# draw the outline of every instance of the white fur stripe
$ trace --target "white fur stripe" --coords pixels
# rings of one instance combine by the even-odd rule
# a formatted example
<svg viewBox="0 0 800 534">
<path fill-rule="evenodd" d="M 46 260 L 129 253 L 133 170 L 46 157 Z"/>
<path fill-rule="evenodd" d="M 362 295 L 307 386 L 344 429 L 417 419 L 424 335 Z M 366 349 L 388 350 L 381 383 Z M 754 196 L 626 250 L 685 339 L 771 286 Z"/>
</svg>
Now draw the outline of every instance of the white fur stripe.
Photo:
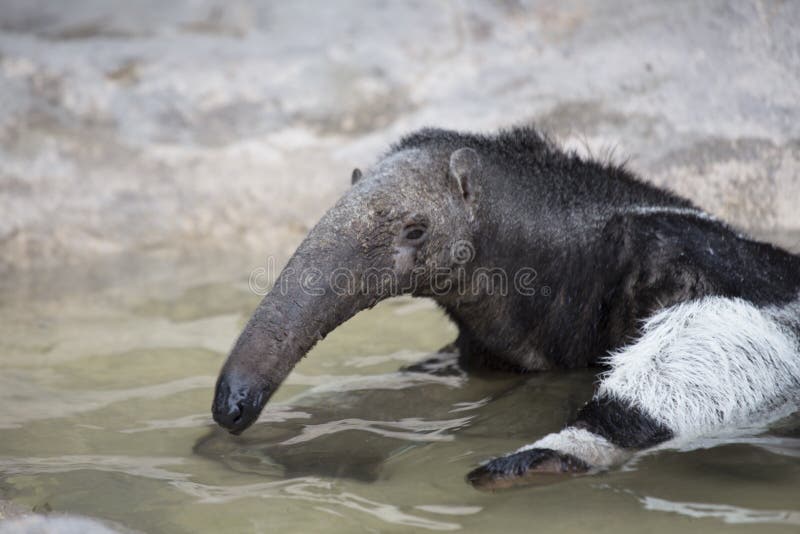
<svg viewBox="0 0 800 534">
<path fill-rule="evenodd" d="M 552 433 L 533 443 L 520 448 L 515 452 L 520 452 L 535 448 L 549 449 L 568 454 L 582 460 L 592 467 L 607 467 L 621 462 L 629 456 L 627 452 L 611 443 L 604 438 L 587 430 L 569 427 L 557 433 Z"/>
<path fill-rule="evenodd" d="M 633 206 L 623 211 L 626 213 L 630 213 L 640 215 L 663 214 L 667 214 L 688 216 L 692 216 L 706 220 L 717 220 L 714 216 L 710 214 L 695 208 L 685 208 L 665 206 Z"/>
<path fill-rule="evenodd" d="M 672 430 L 678 436 L 697 436 L 724 425 L 745 424 L 766 411 L 795 400 L 800 393 L 800 342 L 786 315 L 787 308 L 760 309 L 745 300 L 708 297 L 700 300 L 679 304 L 656 314 L 644 324 L 642 336 L 637 342 L 609 356 L 607 360 L 611 368 L 603 377 L 597 395 L 612 397 L 632 404 Z"/>
</svg>

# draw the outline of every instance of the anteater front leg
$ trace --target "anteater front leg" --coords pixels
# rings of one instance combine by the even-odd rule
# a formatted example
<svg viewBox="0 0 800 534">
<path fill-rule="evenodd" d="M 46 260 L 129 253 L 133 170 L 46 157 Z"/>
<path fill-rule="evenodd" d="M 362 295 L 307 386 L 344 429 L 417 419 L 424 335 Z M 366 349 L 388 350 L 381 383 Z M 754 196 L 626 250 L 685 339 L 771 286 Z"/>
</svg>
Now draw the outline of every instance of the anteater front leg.
<svg viewBox="0 0 800 534">
<path fill-rule="evenodd" d="M 666 426 L 634 406 L 607 396 L 597 396 L 579 411 L 576 421 L 559 432 L 551 434 L 508 455 L 491 460 L 468 474 L 467 481 L 482 489 L 497 489 L 552 480 L 552 475 L 580 474 L 621 464 L 631 456 L 633 452 L 658 444 L 672 438 L 674 433 Z"/>
<path fill-rule="evenodd" d="M 725 426 L 745 425 L 776 412 L 776 408 L 794 400 L 800 390 L 800 345 L 797 316 L 791 308 L 759 307 L 740 299 L 708 297 L 667 308 L 647 321 L 637 342 L 608 357 L 609 371 L 604 374 L 594 398 L 580 410 L 574 423 L 510 454 L 490 461 L 470 473 L 467 478 L 476 487 L 493 489 L 551 479 L 553 474 L 584 473 L 621 464 L 636 451 L 650 447 L 675 437 L 690 438 L 714 432 Z"/>
<path fill-rule="evenodd" d="M 476 350 L 475 344 L 470 341 L 464 342 L 458 340 L 443 347 L 430 357 L 410 365 L 401 368 L 400 372 L 417 372 L 442 376 L 447 376 L 479 373 L 488 371 L 505 372 L 520 374 L 526 373 L 531 371 L 513 364 L 507 363 L 482 350 Z M 471 350 L 465 350 L 465 347 L 471 347 Z"/>
</svg>

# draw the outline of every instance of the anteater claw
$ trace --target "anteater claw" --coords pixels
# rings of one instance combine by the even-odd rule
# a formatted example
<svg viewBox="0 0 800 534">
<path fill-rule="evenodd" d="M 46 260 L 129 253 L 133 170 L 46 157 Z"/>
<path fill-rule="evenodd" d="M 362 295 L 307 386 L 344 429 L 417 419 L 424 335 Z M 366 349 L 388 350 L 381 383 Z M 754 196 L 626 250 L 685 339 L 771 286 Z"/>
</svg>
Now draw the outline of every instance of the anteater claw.
<svg viewBox="0 0 800 534">
<path fill-rule="evenodd" d="M 551 483 L 561 479 L 552 475 L 578 474 L 587 472 L 590 468 L 585 462 L 573 456 L 548 449 L 535 448 L 514 453 L 494 459 L 468 473 L 466 480 L 478 489 L 487 490 L 505 489 L 513 486 Z"/>
</svg>

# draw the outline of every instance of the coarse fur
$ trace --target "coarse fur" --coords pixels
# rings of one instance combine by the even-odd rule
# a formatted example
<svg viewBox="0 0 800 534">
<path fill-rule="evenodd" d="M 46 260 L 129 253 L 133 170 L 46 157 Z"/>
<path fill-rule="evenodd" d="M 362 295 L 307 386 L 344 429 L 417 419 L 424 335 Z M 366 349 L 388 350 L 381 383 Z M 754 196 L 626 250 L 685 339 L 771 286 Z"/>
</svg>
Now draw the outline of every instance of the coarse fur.
<svg viewBox="0 0 800 534">
<path fill-rule="evenodd" d="M 434 298 L 459 328 L 456 344 L 464 368 L 495 367 L 519 371 L 596 366 L 606 369 L 597 394 L 567 428 L 475 470 L 468 480 L 484 487 L 507 484 L 509 478 L 561 468 L 572 473 L 616 463 L 631 452 L 678 436 L 701 433 L 744 420 L 793 396 L 800 377 L 800 257 L 772 245 L 749 239 L 685 199 L 644 182 L 623 167 L 567 153 L 531 127 L 521 127 L 488 136 L 427 128 L 401 139 L 372 169 L 352 173 L 353 186 L 310 232 L 246 326 L 219 375 L 213 408 L 215 420 L 237 434 L 254 422 L 267 399 L 314 344 L 354 314 L 390 296 L 402 294 Z M 471 286 L 469 291 L 456 291 L 457 272 L 469 280 L 496 269 L 511 276 L 526 269 L 534 271 L 537 291 L 493 291 L 489 285 Z M 376 269 L 390 274 L 398 284 L 382 281 L 367 291 L 336 293 L 324 276 L 345 268 L 361 281 Z M 296 274 L 309 267 L 321 274 L 308 288 Z M 436 285 L 441 271 L 449 272 L 445 291 Z M 466 257 L 452 253 L 457 249 L 469 251 Z"/>
<path fill-rule="evenodd" d="M 574 427 L 584 429 L 605 439 L 618 447 L 626 449 L 644 449 L 668 440 L 674 437 L 674 431 L 655 419 L 646 411 L 629 402 L 611 397 L 595 395 L 593 399 L 579 410 Z"/>
<path fill-rule="evenodd" d="M 515 452 L 523 452 L 533 449 L 552 449 L 570 455 L 581 460 L 588 466 L 610 466 L 621 462 L 629 456 L 625 449 L 619 447 L 601 436 L 582 428 L 568 427 L 557 433 L 550 434 L 531 444 L 522 447 Z"/>
<path fill-rule="evenodd" d="M 776 320 L 775 310 L 759 308 L 744 300 L 715 297 L 706 298 L 679 304 L 659 312 L 644 323 L 641 336 L 632 344 L 606 357 L 610 370 L 603 374 L 597 396 L 613 398 L 636 407 L 678 435 L 685 437 L 706 433 L 722 426 L 746 424 L 756 414 L 777 408 L 800 397 L 800 342 L 796 331 L 789 325 Z"/>
<path fill-rule="evenodd" d="M 666 308 L 645 321 L 640 337 L 605 358 L 610 370 L 600 375 L 600 384 L 592 400 L 578 412 L 577 421 L 560 432 L 549 435 L 510 454 L 517 464 L 532 465 L 532 460 L 519 456 L 530 450 L 532 456 L 541 457 L 541 449 L 550 449 L 575 458 L 590 468 L 607 468 L 628 459 L 632 451 L 649 447 L 676 437 L 686 440 L 719 430 L 748 425 L 757 419 L 768 419 L 772 413 L 781 413 L 784 406 L 797 407 L 800 400 L 800 338 L 797 327 L 800 298 L 788 306 L 759 308 L 741 299 L 707 297 Z M 508 461 L 501 458 L 487 463 L 472 474 L 473 479 L 480 479 L 486 487 L 503 487 L 507 482 L 500 468 Z M 487 480 L 487 471 L 495 474 L 491 481 Z"/>
<path fill-rule="evenodd" d="M 771 245 L 743 239 L 735 230 L 701 211 L 686 200 L 642 182 L 625 169 L 562 152 L 554 144 L 529 127 L 490 137 L 427 129 L 401 140 L 392 153 L 424 147 L 434 153 L 447 153 L 466 145 L 482 155 L 481 194 L 477 219 L 481 223 L 473 238 L 478 244 L 474 266 L 501 266 L 509 272 L 533 265 L 541 284 L 549 287 L 553 296 L 489 295 L 470 301 L 460 299 L 441 303 L 461 329 L 458 344 L 463 356 L 506 367 L 527 369 L 572 368 L 596 364 L 607 352 L 623 345 L 638 332 L 639 321 L 660 308 L 709 294 L 745 298 L 757 303 L 786 301 L 797 292 L 799 259 Z"/>
</svg>

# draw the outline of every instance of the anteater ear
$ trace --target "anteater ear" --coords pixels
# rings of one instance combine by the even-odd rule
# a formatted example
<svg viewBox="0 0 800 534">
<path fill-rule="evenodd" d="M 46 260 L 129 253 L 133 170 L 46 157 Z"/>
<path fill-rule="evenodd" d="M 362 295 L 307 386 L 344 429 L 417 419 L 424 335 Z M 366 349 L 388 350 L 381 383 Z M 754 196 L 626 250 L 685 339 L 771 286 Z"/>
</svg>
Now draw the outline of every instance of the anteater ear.
<svg viewBox="0 0 800 534">
<path fill-rule="evenodd" d="M 351 175 L 351 185 L 355 185 L 362 177 L 362 171 L 358 168 L 354 168 Z"/>
<path fill-rule="evenodd" d="M 450 156 L 449 169 L 450 176 L 455 180 L 464 199 L 469 204 L 474 204 L 477 199 L 478 185 L 476 177 L 480 168 L 480 157 L 474 149 L 465 147 L 454 151 Z"/>
</svg>

